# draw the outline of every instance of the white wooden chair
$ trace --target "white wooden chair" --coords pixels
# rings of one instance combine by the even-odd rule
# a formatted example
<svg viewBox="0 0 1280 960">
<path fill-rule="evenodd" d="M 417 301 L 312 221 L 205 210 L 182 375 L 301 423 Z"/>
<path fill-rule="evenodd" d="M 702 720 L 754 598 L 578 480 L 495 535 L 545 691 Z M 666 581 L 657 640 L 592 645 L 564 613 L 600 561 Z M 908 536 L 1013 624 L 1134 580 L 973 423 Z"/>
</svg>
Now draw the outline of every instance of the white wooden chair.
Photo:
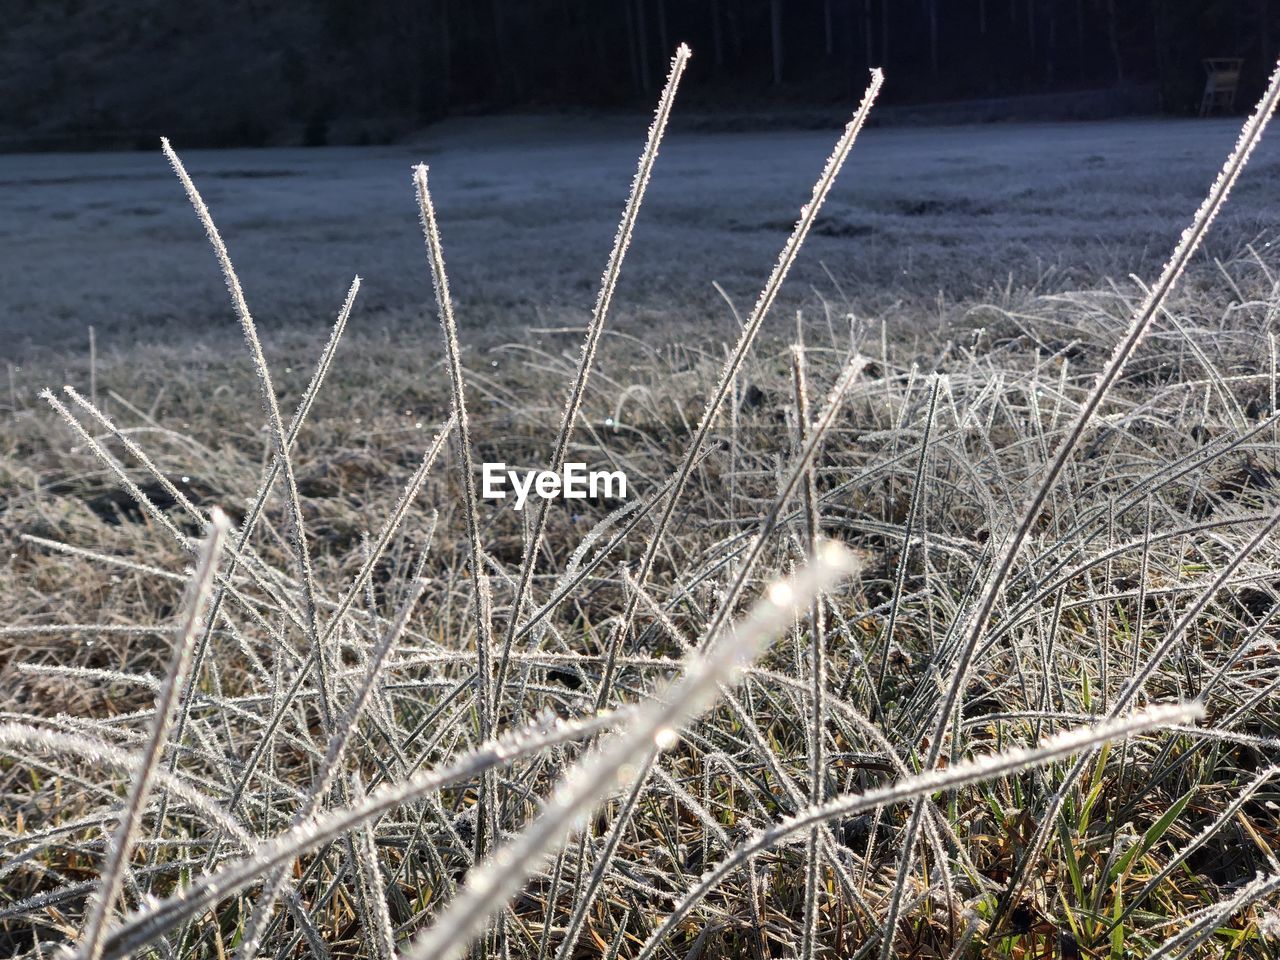
<svg viewBox="0 0 1280 960">
<path fill-rule="evenodd" d="M 1233 111 L 1243 60 L 1238 58 L 1210 58 L 1203 61 L 1206 74 L 1206 83 L 1199 112 L 1200 117 L 1205 117 L 1216 111 L 1228 112 Z"/>
</svg>

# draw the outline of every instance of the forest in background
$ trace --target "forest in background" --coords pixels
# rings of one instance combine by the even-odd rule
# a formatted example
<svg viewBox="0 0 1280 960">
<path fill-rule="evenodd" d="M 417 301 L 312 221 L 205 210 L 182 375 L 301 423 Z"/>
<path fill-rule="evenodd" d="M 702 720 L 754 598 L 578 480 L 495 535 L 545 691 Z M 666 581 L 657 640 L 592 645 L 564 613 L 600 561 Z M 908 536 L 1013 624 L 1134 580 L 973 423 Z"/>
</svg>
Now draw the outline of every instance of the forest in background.
<svg viewBox="0 0 1280 960">
<path fill-rule="evenodd" d="M 1172 115 L 1195 111 L 1203 85 L 1202 57 L 1243 57 L 1245 74 L 1236 107 L 1252 102 L 1276 53 L 1280 5 L 1267 0 L 377 0 L 319 0 L 303 4 L 266 0 L 8 0 L 0 26 L 0 85 L 6 93 L 0 116 L 0 148 L 152 147 L 161 132 L 194 146 L 387 142 L 445 116 L 512 110 L 633 108 L 649 104 L 677 42 L 688 42 L 695 51 L 685 110 L 739 113 L 846 104 L 862 90 L 868 65 L 884 66 L 890 79 L 884 98 L 887 106 L 1080 90 L 1143 88 L 1152 104 Z"/>
</svg>

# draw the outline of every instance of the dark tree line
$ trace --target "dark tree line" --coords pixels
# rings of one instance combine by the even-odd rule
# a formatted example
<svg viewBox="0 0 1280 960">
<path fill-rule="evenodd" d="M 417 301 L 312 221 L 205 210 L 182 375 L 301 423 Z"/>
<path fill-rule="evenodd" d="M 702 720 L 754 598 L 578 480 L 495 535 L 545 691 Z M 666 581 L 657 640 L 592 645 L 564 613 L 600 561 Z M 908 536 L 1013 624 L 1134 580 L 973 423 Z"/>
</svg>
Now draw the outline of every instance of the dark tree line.
<svg viewBox="0 0 1280 960">
<path fill-rule="evenodd" d="M 83 144 L 151 142 L 155 129 L 181 132 L 189 143 L 352 142 L 387 139 L 413 126 L 450 114 L 507 109 L 631 107 L 649 104 L 678 41 L 689 42 L 695 54 L 681 99 L 684 109 L 744 111 L 800 105 L 844 105 L 862 91 L 868 66 L 885 66 L 889 79 L 882 102 L 903 104 L 1101 88 L 1140 88 L 1171 114 L 1193 111 L 1203 86 L 1202 57 L 1238 56 L 1245 60 L 1240 109 L 1260 87 L 1280 44 L 1280 0 L 306 0 L 9 0 L 0 25 L 0 73 L 8 108 L 0 114 L 0 137 L 79 137 Z"/>
<path fill-rule="evenodd" d="M 419 110 L 536 104 L 619 104 L 641 99 L 661 82 L 666 60 L 677 41 L 688 41 L 696 52 L 692 75 L 705 101 L 735 106 L 755 98 L 834 101 L 861 87 L 868 65 L 885 66 L 892 79 L 889 96 L 904 101 L 998 96 L 1123 84 L 1158 85 L 1170 111 L 1192 108 L 1202 83 L 1202 57 L 1244 56 L 1248 81 L 1258 86 L 1275 54 L 1273 39 L 1280 7 L 1269 0 L 402 0 L 370 5 L 364 0 L 329 0 L 327 18 L 334 37 L 350 43 L 353 61 L 381 49 L 402 70 L 414 63 L 408 107 Z"/>
</svg>

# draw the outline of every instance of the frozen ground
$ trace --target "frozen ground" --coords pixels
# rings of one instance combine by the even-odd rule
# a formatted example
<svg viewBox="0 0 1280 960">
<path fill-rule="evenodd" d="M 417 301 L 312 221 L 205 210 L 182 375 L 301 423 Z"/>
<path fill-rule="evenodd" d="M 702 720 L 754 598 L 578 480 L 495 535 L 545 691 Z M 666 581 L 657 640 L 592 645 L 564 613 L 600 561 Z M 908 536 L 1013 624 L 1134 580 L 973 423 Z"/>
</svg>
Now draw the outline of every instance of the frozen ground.
<svg viewBox="0 0 1280 960">
<path fill-rule="evenodd" d="M 182 153 L 219 222 L 263 328 L 298 322 L 327 327 L 353 273 L 366 279 L 361 315 L 421 310 L 431 294 L 409 173 L 412 161 L 429 162 L 460 319 L 471 333 L 577 321 L 589 309 L 644 134 L 645 119 L 576 120 L 524 118 L 459 122 L 435 128 L 411 146 Z M 1006 281 L 1096 285 L 1104 276 L 1154 268 L 1188 219 L 1237 133 L 1237 120 L 1212 120 L 866 130 L 790 283 L 791 305 L 816 294 L 863 308 L 895 298 L 965 297 Z M 0 352 L 17 357 L 37 346 L 84 343 L 85 326 L 94 323 L 105 346 L 235 326 L 207 242 L 158 150 L 151 154 L 0 155 Z M 739 306 L 748 307 L 827 154 L 836 132 L 700 133 L 675 129 L 668 135 L 618 293 L 618 324 L 725 323 L 729 311 L 711 283 L 718 280 Z M 1265 142 L 1209 247 L 1219 256 L 1260 235 L 1265 242 L 1280 222 L 1280 145 Z"/>
</svg>

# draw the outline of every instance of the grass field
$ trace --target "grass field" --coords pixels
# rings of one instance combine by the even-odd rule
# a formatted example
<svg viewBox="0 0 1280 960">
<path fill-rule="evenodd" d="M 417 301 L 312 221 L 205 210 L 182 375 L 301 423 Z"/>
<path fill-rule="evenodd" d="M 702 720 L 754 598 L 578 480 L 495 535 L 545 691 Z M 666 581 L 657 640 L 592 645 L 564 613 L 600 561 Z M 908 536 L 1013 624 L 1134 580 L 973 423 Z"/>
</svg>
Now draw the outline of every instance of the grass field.
<svg viewBox="0 0 1280 960">
<path fill-rule="evenodd" d="M 435 126 L 416 143 L 391 147 L 266 150 L 182 151 L 233 251 L 249 300 L 269 342 L 283 326 L 323 335 L 354 273 L 366 278 L 354 332 L 388 314 L 432 325 L 430 288 L 413 211 L 404 204 L 411 163 L 431 163 L 464 341 L 490 346 L 531 327 L 586 323 L 645 123 L 639 117 L 601 120 L 490 118 Z M 867 314 L 888 315 L 906 335 L 931 322 L 936 299 L 971 302 L 1009 284 L 1048 290 L 1094 288 L 1107 277 L 1154 276 L 1236 136 L 1234 119 L 867 129 L 859 142 L 857 163 L 836 183 L 779 303 L 778 317 L 815 305 L 813 290 Z M 87 325 L 95 325 L 102 350 L 236 334 L 216 265 L 158 150 L 146 153 L 0 156 L 0 274 L 5 290 L 0 332 L 12 354 L 87 348 Z M 829 150 L 835 131 L 701 132 L 672 126 L 619 283 L 611 329 L 641 329 L 655 346 L 694 328 L 722 338 L 732 322 L 715 282 L 746 311 L 807 197 L 816 160 Z M 1280 201 L 1280 147 L 1264 140 L 1205 251 L 1228 260 L 1275 225 L 1271 212 Z M 911 312 L 893 313 L 903 299 Z"/>
<path fill-rule="evenodd" d="M 201 231 L 169 182 L 150 200 L 169 266 L 129 258 L 129 225 L 102 267 L 101 347 L 91 358 L 56 321 L 15 360 L 0 439 L 0 577 L 5 655 L 0 671 L 0 944 L 9 955 L 48 956 L 62 943 L 86 957 L 614 957 L 1266 957 L 1279 955 L 1277 549 L 1280 479 L 1275 231 L 1274 152 L 1260 147 L 1204 248 L 1194 250 L 1238 168 L 1213 185 L 1213 169 L 1232 148 L 1227 125 L 1170 125 L 1143 132 L 1141 167 L 1098 190 L 1104 168 L 1136 149 L 1120 125 L 994 131 L 1000 170 L 973 130 L 934 135 L 934 156 L 916 154 L 925 132 L 859 131 L 853 124 L 823 172 L 831 138 L 781 134 L 765 156 L 707 160 L 716 139 L 664 144 L 644 206 L 646 150 L 627 210 L 638 215 L 633 256 L 599 296 L 581 285 L 605 263 L 610 238 L 586 212 L 545 225 L 559 197 L 625 189 L 611 147 L 584 166 L 569 142 L 522 148 L 522 182 L 504 186 L 500 143 L 488 159 L 443 146 L 412 184 L 401 155 L 346 173 L 342 153 L 264 156 L 290 177 L 226 176 L 250 162 L 233 154 L 194 157 L 190 172 L 225 231 L 266 338 L 234 293 L 230 309 L 186 260 Z M 556 502 L 523 510 L 476 498 L 472 468 L 495 459 L 530 468 L 571 460 L 627 472 L 630 500 Z M 55 284 L 40 245 L 80 258 L 53 216 L 32 240 L 8 322 L 30 331 L 40 303 L 60 302 L 77 324 L 90 275 Z M 328 346 L 302 316 L 338 316 L 346 267 L 388 287 L 342 314 Z M 46 177 L 78 176 L 157 158 L 53 158 Z M 113 204 L 152 186 L 143 179 L 85 185 Z M 1073 170 L 1058 182 L 1017 169 L 1051 155 Z M 1275 82 L 1234 158 L 1241 159 L 1280 95 Z M 741 175 L 771 197 L 754 203 L 733 179 L 756 159 L 773 173 Z M 685 295 L 720 271 L 738 316 L 715 294 Z M 30 182 L 16 192 L 47 215 L 55 195 Z M 204 324 L 212 316 L 247 333 L 248 352 Z M 1033 262 L 1062 235 L 1060 266 L 1047 276 Z M 362 241 L 375 235 L 398 250 L 383 261 Z M 420 316 L 434 278 L 439 324 Z M 528 233 L 509 217 L 527 197 Z M 909 260 L 924 280 L 890 279 Z M 910 213 L 907 196 L 942 205 Z M 486 189 L 505 214 L 484 216 Z"/>
</svg>

